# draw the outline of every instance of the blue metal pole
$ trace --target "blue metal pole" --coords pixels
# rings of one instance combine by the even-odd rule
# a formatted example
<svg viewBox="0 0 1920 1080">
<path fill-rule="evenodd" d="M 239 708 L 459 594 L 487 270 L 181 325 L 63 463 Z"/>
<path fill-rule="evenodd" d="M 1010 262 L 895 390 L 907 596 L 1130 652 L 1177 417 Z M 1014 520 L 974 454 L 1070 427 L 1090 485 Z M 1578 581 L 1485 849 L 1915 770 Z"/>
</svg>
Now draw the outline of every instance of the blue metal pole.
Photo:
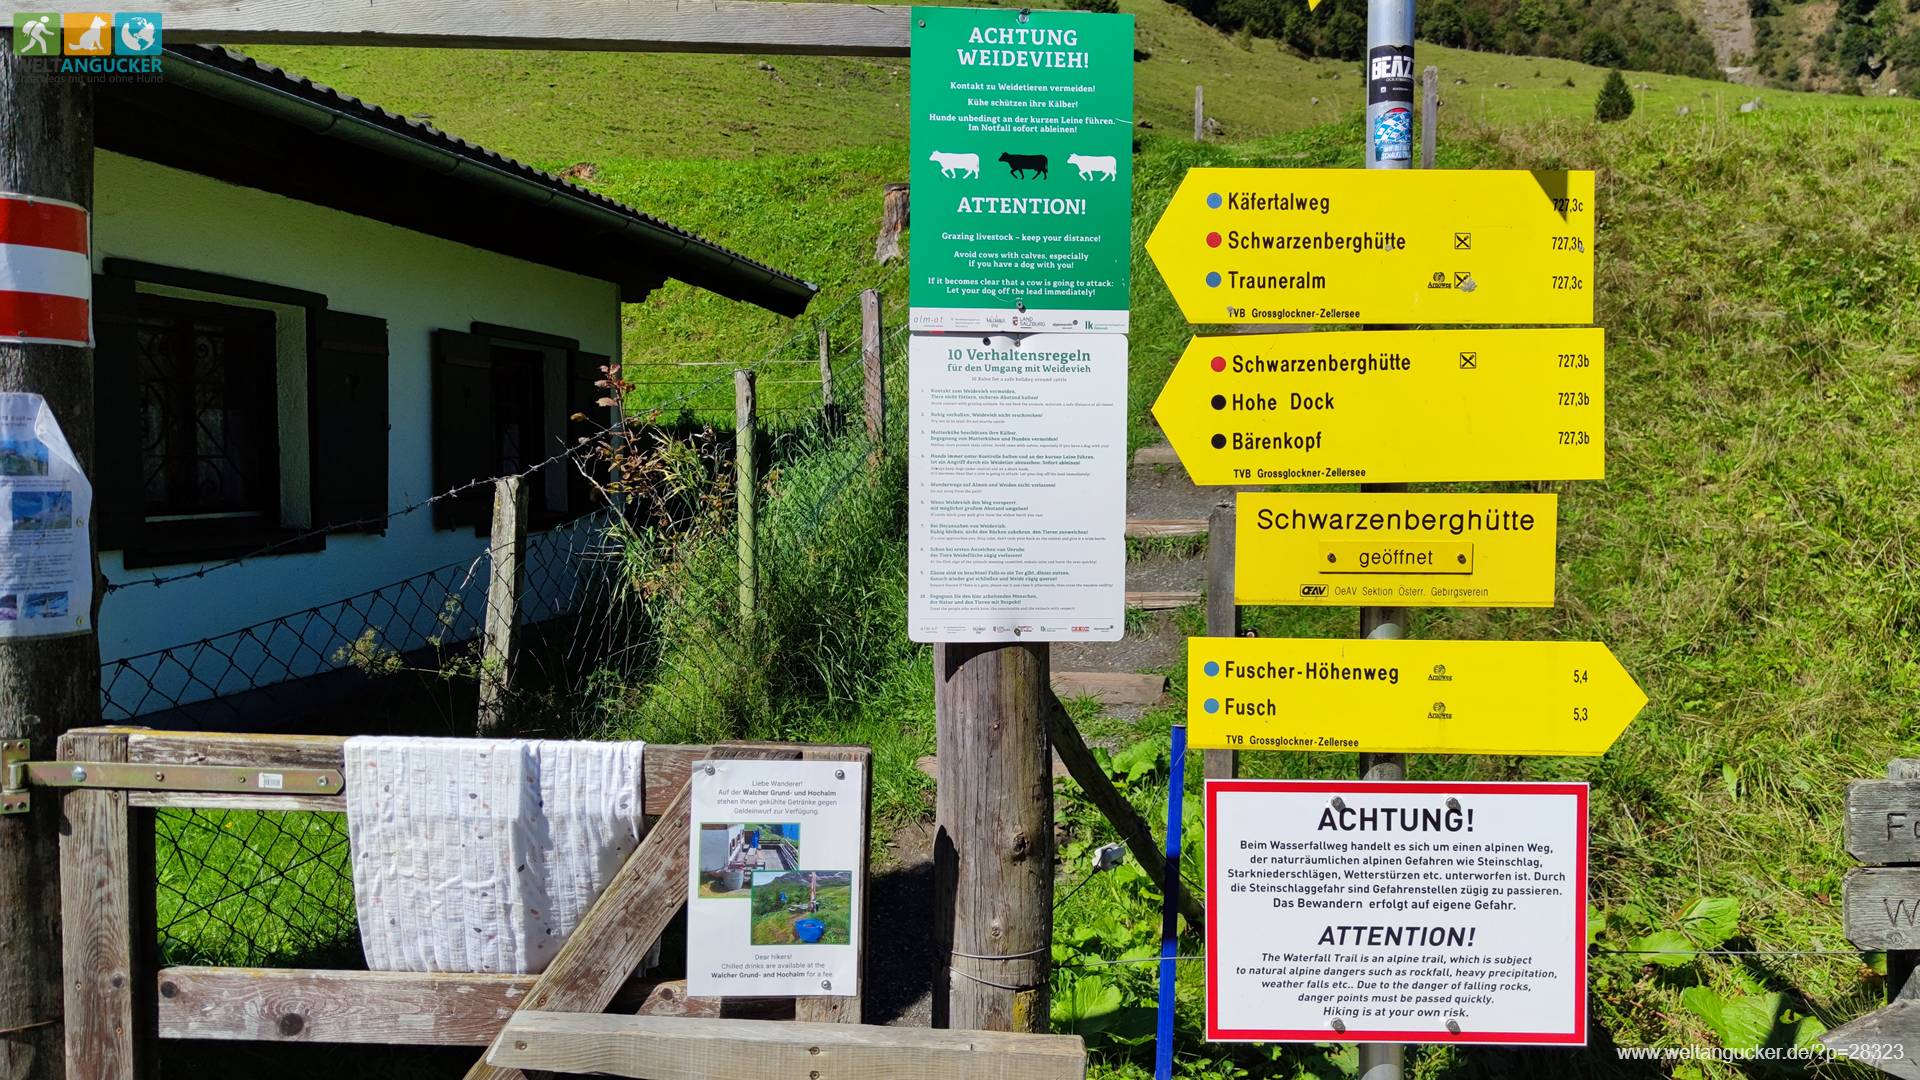
<svg viewBox="0 0 1920 1080">
<path fill-rule="evenodd" d="M 1155 1080 L 1172 1080 L 1173 1046 L 1178 935 L 1178 898 L 1182 883 L 1180 869 L 1187 742 L 1187 731 L 1184 724 L 1174 724 L 1171 730 L 1171 759 L 1165 851 L 1166 859 L 1162 882 L 1163 900 L 1162 940 L 1160 953 Z"/>
</svg>

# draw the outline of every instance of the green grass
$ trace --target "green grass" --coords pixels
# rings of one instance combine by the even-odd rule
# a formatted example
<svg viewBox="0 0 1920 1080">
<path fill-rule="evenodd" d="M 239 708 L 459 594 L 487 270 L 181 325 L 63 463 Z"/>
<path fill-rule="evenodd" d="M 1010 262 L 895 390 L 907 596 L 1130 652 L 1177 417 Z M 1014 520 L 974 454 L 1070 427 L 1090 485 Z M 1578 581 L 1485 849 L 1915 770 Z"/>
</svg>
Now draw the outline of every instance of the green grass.
<svg viewBox="0 0 1920 1080">
<path fill-rule="evenodd" d="M 779 903 L 779 894 L 784 889 L 789 905 L 806 901 L 808 893 L 804 885 L 757 885 L 753 888 L 751 938 L 754 945 L 803 945 L 796 929 L 797 920 L 814 917 L 824 923 L 824 931 L 817 944 L 847 944 L 850 940 L 852 889 L 850 885 L 821 886 L 817 891 L 818 910 L 804 913 L 792 913 Z"/>
</svg>

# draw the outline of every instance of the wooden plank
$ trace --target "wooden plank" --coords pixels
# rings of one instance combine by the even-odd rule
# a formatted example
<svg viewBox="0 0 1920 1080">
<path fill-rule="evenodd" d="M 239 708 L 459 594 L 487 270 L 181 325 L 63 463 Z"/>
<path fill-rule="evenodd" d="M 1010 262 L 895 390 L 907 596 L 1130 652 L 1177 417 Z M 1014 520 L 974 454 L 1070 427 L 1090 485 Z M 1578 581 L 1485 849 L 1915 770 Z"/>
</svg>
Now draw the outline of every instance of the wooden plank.
<svg viewBox="0 0 1920 1080">
<path fill-rule="evenodd" d="M 144 791 L 128 791 L 129 805 L 138 808 L 185 808 L 233 810 L 302 811 L 343 813 L 347 809 L 343 796 L 303 794 L 277 795 L 256 793 Z"/>
<path fill-rule="evenodd" d="M 858 1080 L 1084 1080 L 1085 1045 L 1075 1036 L 852 1025 L 638 1017 L 524 1011 L 514 1015 L 488 1055 L 496 1065 L 531 1070 L 665 1080 L 711 1080 L 716 1077 Z"/>
<path fill-rule="evenodd" d="M 159 1038 L 348 1044 L 424 1045 L 484 1047 L 490 1043 L 535 983 L 537 975 L 385 972 L 180 966 L 160 969 L 155 975 Z M 791 1004 L 777 999 L 727 999 L 689 997 L 684 979 L 633 981 L 623 987 L 612 1004 L 646 1015 L 712 1017 L 770 1015 Z"/>
<path fill-rule="evenodd" d="M 1241 610 L 1237 602 L 1235 570 L 1237 557 L 1236 504 L 1230 499 L 1216 504 L 1208 518 L 1207 585 L 1207 612 L 1206 631 L 1209 636 L 1238 637 L 1242 632 Z M 1237 752 L 1229 749 L 1209 749 L 1203 751 L 1203 776 L 1207 778 L 1234 778 L 1237 774 Z"/>
<path fill-rule="evenodd" d="M 1129 518 L 1125 526 L 1126 538 L 1139 539 L 1183 538 L 1207 535 L 1207 523 L 1205 519 L 1137 519 Z"/>
<path fill-rule="evenodd" d="M 1048 735 L 1054 751 L 1066 766 L 1071 777 L 1114 827 L 1150 881 L 1164 881 L 1166 860 L 1152 827 L 1113 782 L 1091 753 L 1077 727 L 1056 696 L 1048 702 Z M 1205 911 L 1200 899 L 1183 889 L 1177 898 L 1180 912 L 1196 932 L 1205 929 Z"/>
<path fill-rule="evenodd" d="M 690 785 L 682 781 L 670 804 L 579 923 L 521 1003 L 521 1009 L 595 1013 L 606 1008 L 686 901 L 690 836 Z M 751 759 L 794 759 L 800 755 L 795 747 L 768 745 L 726 745 L 713 748 L 715 757 Z M 466 1075 L 469 1080 L 505 1080 L 518 1075 L 514 1070 L 495 1068 L 482 1059 Z"/>
<path fill-rule="evenodd" d="M 1845 847 L 1848 853 L 1861 862 L 1872 865 L 1920 864 L 1920 780 L 1862 781 L 1849 784 L 1846 792 Z"/>
<path fill-rule="evenodd" d="M 1163 675 L 1122 672 L 1052 671 L 1049 684 L 1060 699 L 1093 698 L 1107 705 L 1152 705 L 1165 694 L 1168 681 Z"/>
<path fill-rule="evenodd" d="M 1846 936 L 1851 943 L 1865 950 L 1899 949 L 1904 950 L 1920 949 L 1920 868 L 1857 868 L 1846 873 L 1843 886 L 1843 915 Z"/>
<path fill-rule="evenodd" d="M 808 747 L 802 754 L 803 760 L 856 761 L 863 765 L 864 790 L 862 794 L 859 817 L 861 836 L 859 863 L 855 870 L 862 880 L 855 968 L 857 981 L 854 995 L 800 997 L 795 999 L 795 1019 L 810 1022 L 856 1024 L 862 1023 L 864 994 L 866 983 L 865 959 L 870 928 L 871 889 L 869 826 L 873 775 L 870 749 L 862 747 L 822 747 Z"/>
<path fill-rule="evenodd" d="M 1179 460 L 1177 454 L 1169 443 L 1158 443 L 1141 447 L 1134 453 L 1133 462 L 1134 466 L 1163 465 L 1179 465 Z"/>
<path fill-rule="evenodd" d="M 1886 1074 L 1908 1080 L 1920 1080 L 1920 1054 L 1908 1048 L 1920 1049 L 1920 999 L 1904 991 L 1895 1001 L 1850 1022 L 1830 1029 L 1819 1037 L 1820 1044 L 1840 1055 L 1867 1061 Z M 1902 1054 L 1897 1059 L 1890 1056 L 1895 1053 Z"/>
<path fill-rule="evenodd" d="M 569 0 L 563 4 L 531 5 L 514 0 L 472 0 L 452 7 L 380 0 L 348 6 L 311 0 L 226 0 L 182 5 L 166 12 L 167 43 L 216 43 L 329 44 L 404 47 L 676 52 L 777 53 L 808 55 L 908 56 L 909 7 L 857 4 L 761 2 L 757 0 L 703 0 L 695 5 L 668 0 Z"/>
<path fill-rule="evenodd" d="M 86 732 L 116 732 L 128 735 L 128 761 L 149 764 L 211 764 L 251 766 L 274 766 L 342 770 L 344 737 L 330 736 L 246 734 L 206 732 L 164 732 L 133 728 L 94 728 Z"/>
<path fill-rule="evenodd" d="M 149 764 L 219 764 L 316 768 L 339 770 L 344 769 L 344 738 L 335 736 L 270 735 L 200 732 L 156 732 L 142 728 L 87 728 L 84 732 L 127 735 L 129 760 Z M 645 812 L 657 816 L 668 808 L 679 785 L 688 777 L 692 762 L 708 757 L 714 749 L 706 745 L 648 744 L 643 758 Z M 170 805 L 218 805 L 195 802 Z M 154 802 L 155 806 L 171 804 Z"/>
<path fill-rule="evenodd" d="M 143 1058 L 144 1031 L 151 1029 L 134 1005 L 135 986 L 146 986 L 139 970 L 140 945 L 135 941 L 131 875 L 133 857 L 127 792 L 109 789 L 69 789 L 60 796 L 61 831 L 59 866 L 62 923 L 61 948 L 64 984 L 66 1074 L 72 1078 L 152 1076 L 152 1060 Z M 60 759 L 109 762 L 127 760 L 128 740 L 124 734 L 68 734 L 59 740 Z"/>
<path fill-rule="evenodd" d="M 519 624 L 518 610 L 523 581 L 523 551 L 527 537 L 528 491 L 519 475 L 496 479 L 489 538 L 489 572 L 483 631 L 476 733 L 483 737 L 496 737 L 506 732 Z"/>
<path fill-rule="evenodd" d="M 1203 598 L 1201 593 L 1190 591 L 1127 591 L 1126 596 L 1126 606 L 1131 609 L 1149 611 L 1174 610 L 1199 604 Z"/>
<path fill-rule="evenodd" d="M 483 1046 L 489 1043 L 534 984 L 536 976 L 206 967 L 171 967 L 156 972 L 161 1038 L 334 1043 Z"/>
</svg>

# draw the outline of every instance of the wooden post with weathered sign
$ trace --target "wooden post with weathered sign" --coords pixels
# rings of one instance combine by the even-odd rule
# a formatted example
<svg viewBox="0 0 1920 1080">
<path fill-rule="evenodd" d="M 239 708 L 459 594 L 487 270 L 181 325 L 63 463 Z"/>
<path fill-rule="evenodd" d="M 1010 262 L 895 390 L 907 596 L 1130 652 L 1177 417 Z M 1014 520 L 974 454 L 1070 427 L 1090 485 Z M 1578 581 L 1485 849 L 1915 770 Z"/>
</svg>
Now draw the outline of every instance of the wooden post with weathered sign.
<svg viewBox="0 0 1920 1080">
<path fill-rule="evenodd" d="M 1865 865 L 1849 871 L 1844 880 L 1842 907 L 1846 938 L 1859 949 L 1886 952 L 1888 1005 L 1821 1035 L 1821 1043 L 1833 1052 L 1874 1066 L 1891 1075 L 1920 1080 L 1920 1058 L 1904 1052 L 1909 1044 L 1920 1050 L 1920 983 L 1911 977 L 1920 954 L 1920 779 L 1913 779 L 1912 759 L 1896 759 L 1888 765 L 1887 780 L 1852 782 L 1845 793 L 1844 845 L 1848 853 Z"/>
<path fill-rule="evenodd" d="M 60 880 L 57 870 L 58 799 L 43 793 L 31 797 L 23 812 L 0 814 L 0 1078 L 7 1080 L 57 1080 L 63 1073 Z M 85 80 L 29 74 L 9 43 L 0 45 L 0 191 L 57 199 L 89 209 L 93 203 L 93 93 Z M 0 642 L 0 743 L 13 744 L 23 757 L 44 760 L 54 756 L 56 736 L 64 729 L 93 723 L 99 716 L 99 649 L 95 631 L 70 636 L 18 639 Z M 0 342 L 0 390 L 37 392 L 45 399 L 84 471 L 92 468 L 94 435 L 91 349 L 52 344 Z M 96 586 L 92 627 L 97 625 L 99 590 Z"/>
</svg>

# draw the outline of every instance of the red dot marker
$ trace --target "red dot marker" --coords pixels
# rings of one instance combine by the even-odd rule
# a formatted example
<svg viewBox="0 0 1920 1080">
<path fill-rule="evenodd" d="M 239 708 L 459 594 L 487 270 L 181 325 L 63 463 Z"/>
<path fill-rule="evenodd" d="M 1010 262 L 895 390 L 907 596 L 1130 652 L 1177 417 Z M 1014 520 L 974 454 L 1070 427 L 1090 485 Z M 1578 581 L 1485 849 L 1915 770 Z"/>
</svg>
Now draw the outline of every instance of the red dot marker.
<svg viewBox="0 0 1920 1080">
<path fill-rule="evenodd" d="M 1217 232 L 1210 232 L 1206 238 L 1207 245 L 1211 248 L 1216 248 L 1221 245 L 1222 240 L 1221 235 Z"/>
<path fill-rule="evenodd" d="M 1226 365 L 1225 357 L 1217 356 L 1212 359 L 1211 364 L 1214 371 L 1219 372 L 1224 372 Z"/>
</svg>

